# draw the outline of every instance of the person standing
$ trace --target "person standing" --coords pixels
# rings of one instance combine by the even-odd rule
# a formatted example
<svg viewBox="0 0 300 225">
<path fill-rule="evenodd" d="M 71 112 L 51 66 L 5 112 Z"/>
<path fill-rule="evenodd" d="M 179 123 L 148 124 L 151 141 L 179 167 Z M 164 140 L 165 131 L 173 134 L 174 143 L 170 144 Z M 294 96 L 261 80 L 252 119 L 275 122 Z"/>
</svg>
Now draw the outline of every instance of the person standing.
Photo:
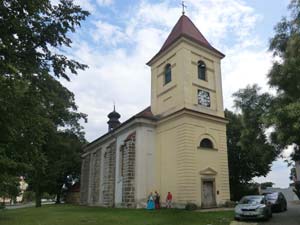
<svg viewBox="0 0 300 225">
<path fill-rule="evenodd" d="M 155 193 L 155 209 L 159 209 L 160 207 L 160 196 L 158 192 L 156 190 Z"/>
<path fill-rule="evenodd" d="M 147 205 L 147 209 L 151 210 L 155 208 L 154 201 L 154 197 L 151 191 L 150 194 L 148 196 Z"/>
<path fill-rule="evenodd" d="M 172 200 L 172 195 L 169 191 L 166 198 L 166 206 L 167 208 L 171 208 Z"/>
</svg>

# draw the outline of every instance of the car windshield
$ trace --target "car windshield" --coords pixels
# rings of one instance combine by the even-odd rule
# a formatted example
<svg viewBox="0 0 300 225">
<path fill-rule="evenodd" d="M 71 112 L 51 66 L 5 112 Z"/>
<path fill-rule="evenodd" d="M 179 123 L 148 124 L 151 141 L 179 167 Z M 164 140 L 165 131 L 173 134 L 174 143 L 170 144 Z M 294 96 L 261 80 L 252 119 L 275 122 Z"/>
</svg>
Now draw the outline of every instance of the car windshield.
<svg viewBox="0 0 300 225">
<path fill-rule="evenodd" d="M 267 200 L 276 200 L 278 196 L 278 193 L 271 193 L 266 195 Z"/>
<path fill-rule="evenodd" d="M 242 204 L 261 204 L 263 199 L 263 196 L 246 196 L 242 198 L 239 203 Z"/>
</svg>

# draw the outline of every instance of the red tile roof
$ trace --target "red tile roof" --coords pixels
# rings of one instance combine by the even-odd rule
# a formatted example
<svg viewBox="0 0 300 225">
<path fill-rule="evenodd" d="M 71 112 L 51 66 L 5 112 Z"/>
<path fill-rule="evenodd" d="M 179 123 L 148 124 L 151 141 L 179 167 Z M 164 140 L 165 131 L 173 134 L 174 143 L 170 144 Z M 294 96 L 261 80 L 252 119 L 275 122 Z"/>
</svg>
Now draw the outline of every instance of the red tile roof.
<svg viewBox="0 0 300 225">
<path fill-rule="evenodd" d="M 136 117 L 140 118 L 140 117 L 144 118 L 155 119 L 155 118 L 151 110 L 151 107 L 150 106 L 146 108 L 142 111 L 136 114 L 134 117 Z"/>
<path fill-rule="evenodd" d="M 205 38 L 202 34 L 188 17 L 184 15 L 182 15 L 172 30 L 167 39 L 160 50 L 147 64 L 148 65 L 159 55 L 164 51 L 166 50 L 175 42 L 181 37 L 185 37 L 193 41 L 202 46 L 207 48 L 224 57 L 225 55 L 210 45 L 210 44 Z"/>
<path fill-rule="evenodd" d="M 136 137 L 136 133 L 134 130 L 134 132 L 128 135 L 124 141 L 128 141 L 134 139 Z"/>
</svg>

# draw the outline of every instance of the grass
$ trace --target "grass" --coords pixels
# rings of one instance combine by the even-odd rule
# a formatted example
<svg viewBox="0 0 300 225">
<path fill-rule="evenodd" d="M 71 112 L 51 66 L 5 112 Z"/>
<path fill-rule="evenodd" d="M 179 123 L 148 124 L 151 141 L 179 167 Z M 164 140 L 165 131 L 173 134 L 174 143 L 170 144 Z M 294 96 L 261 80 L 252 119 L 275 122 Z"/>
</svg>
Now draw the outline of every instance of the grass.
<svg viewBox="0 0 300 225">
<path fill-rule="evenodd" d="M 93 207 L 89 207 L 65 205 L 52 205 L 48 206 L 44 206 L 40 208 L 28 208 L 9 210 L 0 210 L 0 224 L 3 225 L 195 225 L 228 225 L 233 218 L 233 211 L 211 212 L 200 212 L 171 209 L 164 209 L 153 211 L 148 211 L 144 209 L 116 209 Z"/>
</svg>

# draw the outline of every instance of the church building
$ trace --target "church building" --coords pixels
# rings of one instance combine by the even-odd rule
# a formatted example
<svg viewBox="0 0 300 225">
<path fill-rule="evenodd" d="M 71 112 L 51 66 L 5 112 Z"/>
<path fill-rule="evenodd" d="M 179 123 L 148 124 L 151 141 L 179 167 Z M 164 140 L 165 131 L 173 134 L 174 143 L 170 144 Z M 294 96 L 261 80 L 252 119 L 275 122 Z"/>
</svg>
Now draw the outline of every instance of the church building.
<svg viewBox="0 0 300 225">
<path fill-rule="evenodd" d="M 82 157 L 81 180 L 81 204 L 111 207 L 129 207 L 134 208 L 145 207 L 149 193 L 156 191 L 160 192 L 162 204 L 164 204 L 168 191 L 173 194 L 173 207 L 183 207 L 188 203 L 194 203 L 203 208 L 207 208 L 221 206 L 230 199 L 226 134 L 226 127 L 227 121 L 224 117 L 221 76 L 221 59 L 225 56 L 210 44 L 189 18 L 183 14 L 174 27 L 159 51 L 147 64 L 151 69 L 151 105 L 121 124 L 119 120 L 120 115 L 115 109 L 109 115 L 108 132 L 84 147 Z"/>
</svg>

